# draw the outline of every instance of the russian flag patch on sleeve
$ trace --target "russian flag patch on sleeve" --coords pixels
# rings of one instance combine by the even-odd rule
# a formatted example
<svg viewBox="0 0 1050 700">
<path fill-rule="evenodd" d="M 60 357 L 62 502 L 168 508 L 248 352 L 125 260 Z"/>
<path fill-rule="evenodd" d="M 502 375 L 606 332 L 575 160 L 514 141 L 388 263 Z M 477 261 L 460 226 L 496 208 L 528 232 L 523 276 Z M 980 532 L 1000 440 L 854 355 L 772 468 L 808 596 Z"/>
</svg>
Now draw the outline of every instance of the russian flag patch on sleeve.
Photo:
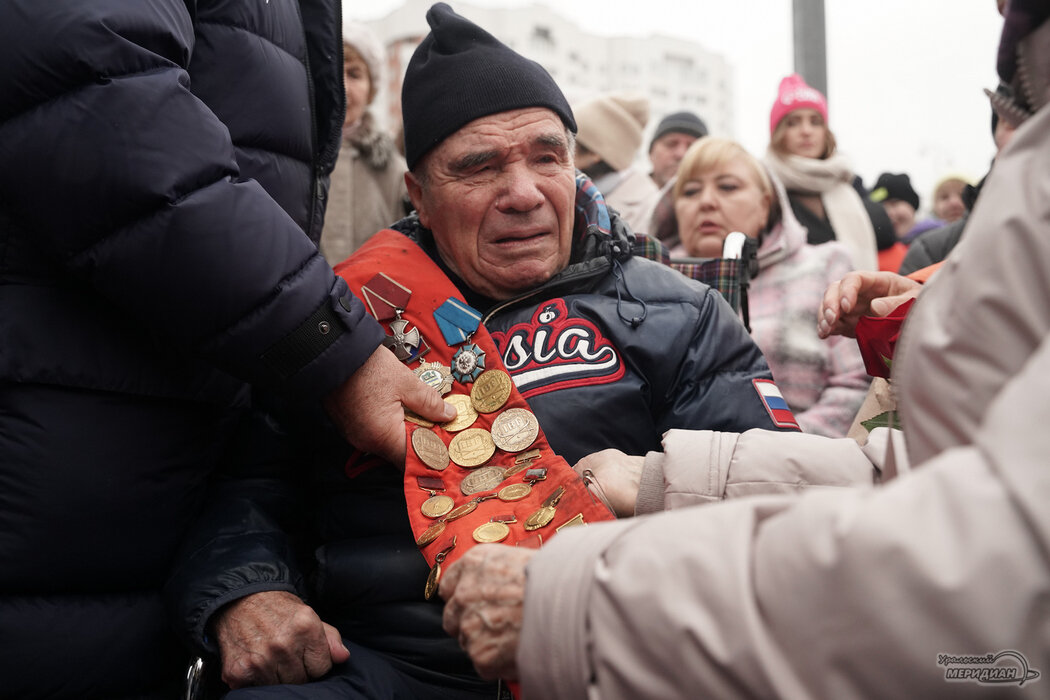
<svg viewBox="0 0 1050 700">
<path fill-rule="evenodd" d="M 793 428 L 797 430 L 801 430 L 800 426 L 782 395 L 779 389 L 773 381 L 765 379 L 753 379 L 753 384 L 773 423 L 779 428 Z"/>
</svg>

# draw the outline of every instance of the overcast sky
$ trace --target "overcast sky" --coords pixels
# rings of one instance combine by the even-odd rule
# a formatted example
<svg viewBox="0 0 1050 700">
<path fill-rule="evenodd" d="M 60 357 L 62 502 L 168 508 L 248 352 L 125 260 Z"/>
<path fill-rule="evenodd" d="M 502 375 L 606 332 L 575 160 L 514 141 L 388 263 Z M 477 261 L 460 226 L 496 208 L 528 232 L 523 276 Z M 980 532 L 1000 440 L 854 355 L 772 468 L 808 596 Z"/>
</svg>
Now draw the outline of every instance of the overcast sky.
<svg viewBox="0 0 1050 700">
<path fill-rule="evenodd" d="M 977 179 L 985 173 L 994 153 L 990 129 L 990 108 L 981 88 L 995 89 L 995 57 L 1001 23 L 994 0 L 883 0 L 879 2 L 832 0 L 825 2 L 828 70 L 829 122 L 840 147 L 869 187 L 882 171 L 909 172 L 926 210 L 935 181 L 945 174 L 958 172 Z M 670 36 L 688 39 L 726 57 L 735 78 L 736 138 L 757 156 L 763 153 L 769 141 L 768 114 L 781 78 L 793 71 L 791 0 L 531 0 L 469 0 L 476 6 L 509 7 L 537 3 L 549 6 L 590 33 L 611 36 Z M 344 17 L 366 21 L 382 17 L 403 3 L 399 0 L 344 0 Z"/>
</svg>

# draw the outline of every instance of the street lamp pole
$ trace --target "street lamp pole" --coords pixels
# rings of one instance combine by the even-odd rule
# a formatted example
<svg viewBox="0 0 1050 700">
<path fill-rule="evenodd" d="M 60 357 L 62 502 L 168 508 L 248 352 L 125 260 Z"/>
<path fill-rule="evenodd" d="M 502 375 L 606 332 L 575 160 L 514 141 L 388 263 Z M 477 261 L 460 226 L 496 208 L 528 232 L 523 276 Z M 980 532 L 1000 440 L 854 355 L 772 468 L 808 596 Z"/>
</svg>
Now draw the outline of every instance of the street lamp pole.
<svg viewBox="0 0 1050 700">
<path fill-rule="evenodd" d="M 795 71 L 801 75 L 807 83 L 827 96 L 827 77 L 824 0 L 793 0 L 793 34 Z"/>
</svg>

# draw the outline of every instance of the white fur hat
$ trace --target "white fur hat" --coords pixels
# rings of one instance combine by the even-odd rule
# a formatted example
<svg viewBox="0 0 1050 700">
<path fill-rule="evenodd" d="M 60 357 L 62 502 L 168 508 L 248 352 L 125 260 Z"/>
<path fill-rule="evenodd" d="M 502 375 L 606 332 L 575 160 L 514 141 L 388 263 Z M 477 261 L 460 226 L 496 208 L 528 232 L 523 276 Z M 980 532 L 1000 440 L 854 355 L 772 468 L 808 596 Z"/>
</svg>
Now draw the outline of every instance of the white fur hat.
<svg viewBox="0 0 1050 700">
<path fill-rule="evenodd" d="M 377 90 L 383 79 L 386 53 L 384 48 L 376 34 L 367 26 L 358 22 L 346 22 L 343 27 L 343 41 L 354 48 L 364 61 L 368 69 L 373 91 Z"/>
</svg>

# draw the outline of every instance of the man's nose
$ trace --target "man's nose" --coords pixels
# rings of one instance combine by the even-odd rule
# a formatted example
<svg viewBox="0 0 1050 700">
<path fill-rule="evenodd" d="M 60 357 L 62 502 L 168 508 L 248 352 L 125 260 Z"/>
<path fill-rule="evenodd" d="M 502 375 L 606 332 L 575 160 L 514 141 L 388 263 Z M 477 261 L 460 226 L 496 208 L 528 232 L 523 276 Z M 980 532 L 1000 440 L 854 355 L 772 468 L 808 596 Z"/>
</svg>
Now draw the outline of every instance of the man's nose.
<svg viewBox="0 0 1050 700">
<path fill-rule="evenodd" d="M 538 186 L 539 175 L 522 166 L 516 166 L 507 169 L 503 175 L 502 188 L 498 202 L 499 210 L 507 212 L 528 212 L 540 206 L 545 201 L 545 196 Z"/>
</svg>

